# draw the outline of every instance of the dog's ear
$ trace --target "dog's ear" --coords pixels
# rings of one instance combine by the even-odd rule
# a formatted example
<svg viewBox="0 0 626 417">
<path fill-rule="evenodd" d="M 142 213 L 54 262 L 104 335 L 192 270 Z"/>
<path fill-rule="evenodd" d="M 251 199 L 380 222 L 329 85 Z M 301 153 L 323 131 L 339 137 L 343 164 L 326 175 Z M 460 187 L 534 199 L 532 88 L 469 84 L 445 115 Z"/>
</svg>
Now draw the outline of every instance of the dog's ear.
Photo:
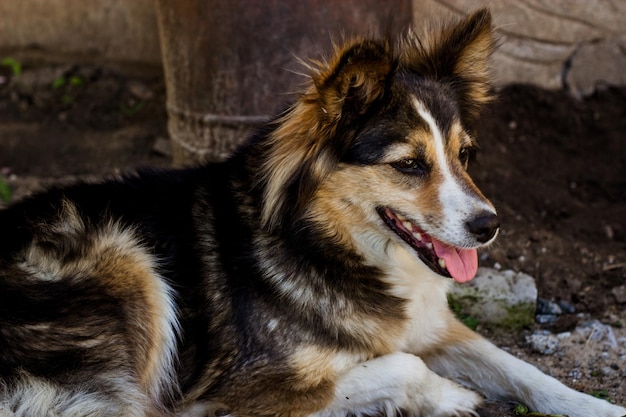
<svg viewBox="0 0 626 417">
<path fill-rule="evenodd" d="M 489 71 L 489 59 L 495 47 L 495 37 L 493 32 L 491 15 L 488 9 L 482 9 L 477 11 L 455 24 L 422 36 L 408 35 L 401 54 L 401 65 L 416 74 L 447 83 L 454 89 L 460 102 L 462 115 L 466 120 L 471 120 L 477 117 L 482 105 L 492 100 Z"/>
<path fill-rule="evenodd" d="M 293 107 L 277 120 L 277 124 L 266 142 L 268 146 L 264 155 L 264 167 L 259 175 L 259 182 L 264 187 L 264 200 L 262 210 L 262 222 L 269 231 L 294 223 L 304 212 L 318 185 L 331 173 L 350 144 L 349 133 L 336 134 L 344 126 L 365 113 L 384 97 L 389 88 L 397 60 L 393 55 L 389 40 L 356 40 L 337 48 L 328 62 L 313 62 L 310 66 L 312 84 Z"/>
<path fill-rule="evenodd" d="M 366 113 L 370 106 L 384 95 L 388 88 L 395 65 L 395 59 L 392 52 L 391 43 L 387 40 L 358 40 L 338 48 L 328 63 L 318 65 L 312 76 L 315 91 L 308 97 L 317 101 L 321 111 L 325 113 L 326 117 L 331 123 L 345 117 L 355 116 Z"/>
</svg>

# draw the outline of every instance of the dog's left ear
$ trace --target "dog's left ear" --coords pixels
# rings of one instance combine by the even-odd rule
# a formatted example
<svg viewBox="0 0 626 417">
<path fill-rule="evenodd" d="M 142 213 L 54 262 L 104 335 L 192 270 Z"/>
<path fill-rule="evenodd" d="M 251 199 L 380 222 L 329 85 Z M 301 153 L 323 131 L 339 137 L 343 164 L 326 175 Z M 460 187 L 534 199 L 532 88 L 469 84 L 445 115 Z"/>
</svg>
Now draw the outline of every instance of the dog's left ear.
<svg viewBox="0 0 626 417">
<path fill-rule="evenodd" d="M 320 67 L 312 76 L 316 98 L 322 112 L 332 121 L 337 121 L 343 117 L 355 116 L 366 113 L 372 104 L 383 96 L 388 87 L 395 65 L 395 61 L 389 40 L 358 40 L 338 48 L 328 63 Z"/>
<path fill-rule="evenodd" d="M 264 185 L 264 201 L 262 211 L 262 221 L 269 232 L 285 226 L 290 226 L 304 211 L 316 188 L 335 167 L 343 153 L 350 144 L 350 139 L 336 134 L 342 123 L 349 123 L 369 110 L 388 91 L 396 61 L 389 40 L 355 40 L 336 48 L 332 57 L 326 62 L 314 62 L 311 66 L 313 83 L 301 97 L 296 104 L 279 119 L 277 127 L 271 132 L 264 164 L 259 183 Z"/>
<path fill-rule="evenodd" d="M 436 34 L 428 34 L 419 37 L 411 34 L 408 38 L 401 55 L 401 65 L 416 74 L 440 81 L 450 85 L 456 93 L 461 105 L 462 116 L 469 121 L 477 117 L 482 106 L 492 99 L 490 82 L 489 65 L 489 59 L 495 47 L 495 38 L 492 26 L 492 18 L 488 9 L 482 9 L 475 12 L 453 25 L 445 27 Z"/>
</svg>

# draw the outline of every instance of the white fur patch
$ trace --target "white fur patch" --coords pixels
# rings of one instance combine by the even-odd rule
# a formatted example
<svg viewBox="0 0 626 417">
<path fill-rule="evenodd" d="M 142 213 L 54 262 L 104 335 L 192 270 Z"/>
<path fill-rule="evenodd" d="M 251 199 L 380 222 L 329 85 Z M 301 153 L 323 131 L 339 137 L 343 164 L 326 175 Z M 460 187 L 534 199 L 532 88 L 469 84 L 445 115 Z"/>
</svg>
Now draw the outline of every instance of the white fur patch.
<svg viewBox="0 0 626 417">
<path fill-rule="evenodd" d="M 421 359 L 411 354 L 396 352 L 361 363 L 344 373 L 338 379 L 333 402 L 325 409 L 313 414 L 314 417 L 333 417 L 353 415 L 357 416 L 374 415 L 396 415 L 399 410 L 403 410 L 407 416 L 445 416 L 469 413 L 481 402 L 480 398 L 474 393 L 461 387 L 455 383 L 440 377 L 428 369 Z"/>
<path fill-rule="evenodd" d="M 24 374 L 21 379 L 10 386 L 0 390 L 0 416 L 23 417 L 46 416 L 81 417 L 87 416 L 94 417 L 112 417 L 116 416 L 145 417 L 148 410 L 141 405 L 147 403 L 144 395 L 136 390 L 136 385 L 120 380 L 115 381 L 115 385 L 120 388 L 119 394 L 111 394 L 103 395 L 98 393 L 85 391 L 79 389 L 68 391 L 50 382 Z"/>
<path fill-rule="evenodd" d="M 482 200 L 464 190 L 459 181 L 453 174 L 450 168 L 445 148 L 445 138 L 435 119 L 422 102 L 414 97 L 413 103 L 420 117 L 428 124 L 435 146 L 437 166 L 443 178 L 439 192 L 439 198 L 443 211 L 442 216 L 443 220 L 438 231 L 438 237 L 450 244 L 460 247 L 477 247 L 477 242 L 468 232 L 465 227 L 466 222 L 476 213 L 484 211 L 495 213 L 493 207 Z"/>
</svg>

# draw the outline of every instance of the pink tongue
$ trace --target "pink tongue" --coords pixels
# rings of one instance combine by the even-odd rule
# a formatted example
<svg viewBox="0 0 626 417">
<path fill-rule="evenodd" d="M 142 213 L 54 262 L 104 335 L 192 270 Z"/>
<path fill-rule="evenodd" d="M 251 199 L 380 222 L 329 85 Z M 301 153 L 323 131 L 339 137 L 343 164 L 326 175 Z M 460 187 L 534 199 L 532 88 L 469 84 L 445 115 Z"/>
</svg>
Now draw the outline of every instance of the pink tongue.
<svg viewBox="0 0 626 417">
<path fill-rule="evenodd" d="M 473 279 L 476 274 L 478 266 L 478 262 L 477 251 L 474 249 L 458 249 L 434 239 L 432 241 L 436 255 L 440 258 L 445 260 L 447 270 L 454 279 L 456 281 L 462 283 Z"/>
</svg>

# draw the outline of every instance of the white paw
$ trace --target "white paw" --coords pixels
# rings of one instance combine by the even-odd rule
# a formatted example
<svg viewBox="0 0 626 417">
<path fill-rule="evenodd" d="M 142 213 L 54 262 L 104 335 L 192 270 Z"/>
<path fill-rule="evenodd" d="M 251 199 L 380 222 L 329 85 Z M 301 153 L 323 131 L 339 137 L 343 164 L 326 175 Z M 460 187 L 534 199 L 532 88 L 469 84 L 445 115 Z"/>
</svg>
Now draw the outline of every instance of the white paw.
<svg viewBox="0 0 626 417">
<path fill-rule="evenodd" d="M 451 381 L 445 381 L 448 383 L 442 392 L 442 397 L 438 404 L 433 415 L 437 417 L 464 416 L 478 416 L 475 410 L 482 402 L 482 398 L 474 392 L 464 388 L 457 384 Z"/>
<path fill-rule="evenodd" d="M 610 409 L 606 410 L 606 414 L 602 414 L 608 417 L 626 417 L 626 408 L 621 407 L 610 404 Z"/>
</svg>

